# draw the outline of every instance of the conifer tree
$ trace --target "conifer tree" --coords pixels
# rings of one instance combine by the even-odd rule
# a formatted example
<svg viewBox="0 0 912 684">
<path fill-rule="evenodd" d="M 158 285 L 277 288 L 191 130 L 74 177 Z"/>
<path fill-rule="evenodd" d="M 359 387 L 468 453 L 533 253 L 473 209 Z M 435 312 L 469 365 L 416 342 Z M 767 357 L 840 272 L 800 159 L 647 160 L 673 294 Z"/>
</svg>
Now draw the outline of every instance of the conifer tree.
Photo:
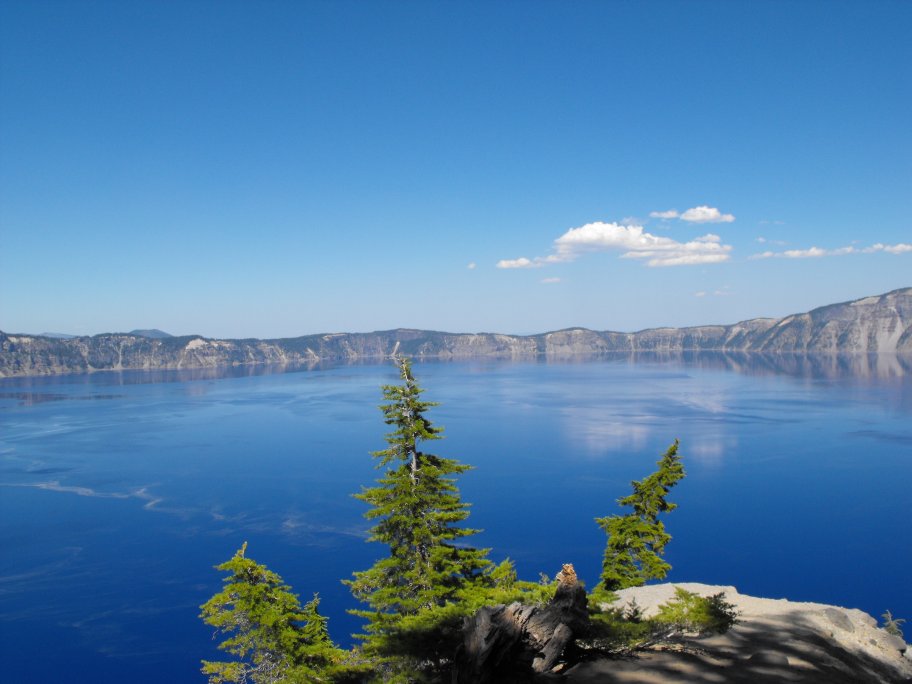
<svg viewBox="0 0 912 684">
<path fill-rule="evenodd" d="M 201 606 L 203 621 L 228 637 L 218 645 L 220 649 L 237 656 L 238 660 L 224 662 L 203 661 L 202 672 L 208 676 L 210 684 L 228 682 L 241 684 L 312 683 L 330 681 L 326 671 L 344 655 L 330 640 L 326 625 L 327 619 L 318 613 L 319 599 L 317 595 L 303 606 L 278 574 L 245 556 L 246 541 L 230 560 L 216 567 L 229 575 L 224 580 L 224 588 Z"/>
<path fill-rule="evenodd" d="M 428 626 L 421 616 L 430 616 L 462 599 L 467 588 L 484 580 L 483 572 L 492 565 L 486 558 L 487 550 L 473 548 L 459 542 L 478 531 L 457 526 L 468 517 L 468 505 L 461 501 L 454 477 L 471 468 L 455 460 L 433 455 L 422 450 L 423 443 L 442 439 L 441 428 L 433 426 L 425 414 L 435 403 L 421 400 L 422 390 L 415 381 L 409 360 L 397 359 L 402 384 L 383 386 L 384 403 L 380 406 L 386 423 L 395 429 L 386 435 L 387 448 L 372 454 L 378 461 L 377 468 L 385 470 L 376 485 L 362 490 L 356 497 L 372 507 L 364 516 L 374 522 L 369 539 L 389 546 L 389 555 L 379 560 L 368 570 L 353 573 L 354 579 L 347 582 L 354 596 L 370 608 L 351 612 L 367 619 L 365 648 L 380 654 L 396 654 L 409 639 L 406 631 L 427 633 Z"/>
<path fill-rule="evenodd" d="M 632 507 L 633 511 L 625 516 L 615 515 L 595 519 L 608 536 L 600 582 L 596 591 L 611 591 L 645 584 L 647 580 L 664 578 L 672 567 L 662 559 L 665 547 L 671 539 L 658 515 L 674 510 L 677 505 L 667 501 L 666 497 L 670 489 L 686 475 L 677 453 L 679 443 L 676 439 L 658 462 L 658 470 L 640 481 L 632 481 L 633 493 L 617 501 L 622 506 Z"/>
</svg>

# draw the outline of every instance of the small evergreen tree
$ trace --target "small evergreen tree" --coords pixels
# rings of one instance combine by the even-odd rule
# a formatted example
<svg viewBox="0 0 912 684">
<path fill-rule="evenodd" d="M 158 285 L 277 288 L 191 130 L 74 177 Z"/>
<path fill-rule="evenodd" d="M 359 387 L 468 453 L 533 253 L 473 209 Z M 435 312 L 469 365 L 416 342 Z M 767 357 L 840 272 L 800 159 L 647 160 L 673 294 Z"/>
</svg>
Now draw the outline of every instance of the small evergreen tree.
<svg viewBox="0 0 912 684">
<path fill-rule="evenodd" d="M 891 635 L 903 638 L 904 636 L 901 626 L 907 620 L 900 618 L 894 618 L 890 610 L 886 610 L 882 615 L 883 623 L 882 628 Z"/>
<path fill-rule="evenodd" d="M 365 488 L 355 497 L 372 506 L 364 517 L 376 522 L 368 539 L 389 546 L 389 556 L 379 560 L 368 570 L 353 573 L 354 579 L 346 582 L 357 599 L 367 604 L 370 609 L 351 612 L 367 619 L 365 649 L 383 655 L 398 655 L 413 650 L 406 644 L 424 642 L 442 620 L 452 622 L 460 611 L 459 605 L 471 588 L 485 582 L 491 563 L 486 558 L 487 550 L 476 549 L 459 542 L 478 531 L 457 526 L 468 517 L 468 505 L 462 502 L 454 478 L 470 468 L 454 460 L 423 452 L 421 443 L 441 439 L 442 428 L 433 426 L 424 413 L 436 403 L 421 400 L 422 389 L 416 383 L 408 359 L 399 359 L 398 363 L 402 384 L 383 386 L 384 403 L 380 406 L 387 424 L 395 427 L 386 437 L 388 448 L 371 454 L 378 460 L 377 468 L 385 470 L 374 487 Z"/>
<path fill-rule="evenodd" d="M 229 575 L 224 580 L 224 588 L 201 606 L 201 619 L 227 638 L 218 645 L 220 649 L 237 656 L 238 660 L 226 662 L 203 661 L 202 672 L 208 676 L 210 684 L 220 684 L 224 682 L 261 684 L 319 682 L 330 681 L 324 673 L 332 664 L 341 660 L 343 653 L 332 644 L 327 631 L 327 619 L 318 613 L 319 599 L 317 595 L 309 602 L 301 606 L 297 596 L 291 592 L 280 576 L 245 556 L 246 541 L 230 560 L 216 567 Z"/>
<path fill-rule="evenodd" d="M 595 592 L 611 591 L 645 584 L 647 580 L 664 578 L 671 566 L 662 559 L 664 549 L 671 537 L 665 530 L 663 522 L 658 519 L 659 515 L 675 509 L 676 504 L 668 502 L 666 497 L 670 489 L 686 475 L 677 453 L 679 443 L 676 439 L 658 462 L 659 469 L 640 481 L 632 482 L 633 494 L 618 500 L 619 505 L 632 507 L 633 511 L 625 516 L 615 515 L 595 519 L 608 536 L 600 582 Z"/>
</svg>

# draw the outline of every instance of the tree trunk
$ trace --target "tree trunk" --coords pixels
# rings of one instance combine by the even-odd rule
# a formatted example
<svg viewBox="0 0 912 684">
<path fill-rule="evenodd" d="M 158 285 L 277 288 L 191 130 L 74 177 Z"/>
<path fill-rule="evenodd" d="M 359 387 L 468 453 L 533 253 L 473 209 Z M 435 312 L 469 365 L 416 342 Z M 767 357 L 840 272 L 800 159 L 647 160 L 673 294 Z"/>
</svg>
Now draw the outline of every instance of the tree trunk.
<svg viewBox="0 0 912 684">
<path fill-rule="evenodd" d="M 463 629 L 463 643 L 457 658 L 453 681 L 459 684 L 525 682 L 552 669 L 563 651 L 576 635 L 583 633 L 589 626 L 586 592 L 578 581 L 571 565 L 567 564 L 558 576 L 560 581 L 554 597 L 547 605 L 529 606 L 516 603 L 480 608 L 473 617 L 466 619 Z"/>
</svg>

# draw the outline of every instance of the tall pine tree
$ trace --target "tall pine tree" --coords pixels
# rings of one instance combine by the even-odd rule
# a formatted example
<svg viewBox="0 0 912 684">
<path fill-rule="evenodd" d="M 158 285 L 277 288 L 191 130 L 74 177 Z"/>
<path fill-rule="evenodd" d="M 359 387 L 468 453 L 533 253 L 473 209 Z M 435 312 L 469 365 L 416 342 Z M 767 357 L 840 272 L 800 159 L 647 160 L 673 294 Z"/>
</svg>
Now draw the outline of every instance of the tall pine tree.
<svg viewBox="0 0 912 684">
<path fill-rule="evenodd" d="M 456 476 L 468 470 L 470 466 L 422 451 L 423 443 L 442 439 L 441 428 L 433 426 L 425 414 L 435 403 L 421 400 L 422 390 L 415 381 L 409 360 L 398 359 L 402 384 L 383 386 L 384 403 L 380 406 L 387 424 L 395 429 L 386 435 L 387 448 L 372 454 L 378 461 L 377 468 L 385 470 L 376 485 L 362 490 L 356 497 L 372 507 L 364 516 L 375 522 L 369 539 L 389 546 L 389 555 L 377 561 L 370 569 L 354 573 L 354 579 L 347 582 L 354 596 L 368 605 L 370 609 L 351 612 L 367 619 L 365 647 L 369 652 L 392 655 L 408 650 L 407 642 L 417 643 L 414 632 L 428 629 L 427 616 L 453 614 L 449 608 L 463 599 L 467 590 L 486 579 L 483 573 L 491 567 L 486 550 L 471 548 L 460 541 L 478 531 L 457 526 L 469 516 L 468 505 L 462 502 L 455 481 Z"/>
<path fill-rule="evenodd" d="M 664 549 L 671 538 L 658 516 L 674 509 L 677 505 L 667 501 L 666 497 L 670 489 L 686 475 L 677 452 L 679 443 L 676 439 L 658 462 L 658 470 L 640 481 L 632 481 L 633 493 L 618 500 L 619 505 L 631 507 L 633 511 L 625 516 L 615 515 L 595 519 L 608 536 L 600 582 L 596 591 L 612 591 L 645 584 L 649 579 L 663 579 L 672 566 L 663 560 Z"/>
</svg>

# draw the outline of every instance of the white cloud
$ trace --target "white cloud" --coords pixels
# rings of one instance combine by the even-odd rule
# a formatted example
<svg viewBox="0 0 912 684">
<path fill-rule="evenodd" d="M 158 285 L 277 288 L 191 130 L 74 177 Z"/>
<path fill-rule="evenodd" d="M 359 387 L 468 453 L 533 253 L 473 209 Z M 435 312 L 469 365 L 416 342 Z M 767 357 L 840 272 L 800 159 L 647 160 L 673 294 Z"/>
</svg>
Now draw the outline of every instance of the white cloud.
<svg viewBox="0 0 912 684">
<path fill-rule="evenodd" d="M 889 253 L 898 255 L 903 253 L 912 252 L 912 244 L 900 243 L 893 245 L 885 245 L 881 243 L 877 243 L 862 250 L 863 253 L 871 253 L 883 251 Z"/>
<path fill-rule="evenodd" d="M 548 277 L 550 278 L 545 278 L 540 281 L 543 284 L 552 284 L 561 282 L 561 279 L 558 277 Z"/>
<path fill-rule="evenodd" d="M 469 270 L 473 270 L 476 269 L 476 264 L 475 262 L 471 262 L 467 265 L 467 269 Z"/>
<path fill-rule="evenodd" d="M 802 249 L 788 250 L 781 252 L 776 252 L 768 251 L 758 254 L 752 255 L 750 259 L 783 258 L 793 259 L 818 258 L 828 256 L 838 256 L 853 253 L 856 251 L 854 247 L 845 247 L 832 250 L 828 250 L 813 246 L 807 249 Z"/>
<path fill-rule="evenodd" d="M 616 223 L 593 222 L 568 231 L 554 241 L 554 253 L 545 257 L 538 257 L 533 260 L 523 257 L 511 260 L 502 260 L 496 265 L 500 268 L 534 268 L 547 264 L 573 261 L 584 253 L 620 250 L 623 258 L 646 260 L 648 266 L 654 267 L 716 263 L 728 260 L 731 246 L 722 244 L 719 236 L 710 234 L 683 243 L 667 237 L 657 236 L 645 232 L 642 226 L 627 226 Z"/>
<path fill-rule="evenodd" d="M 673 209 L 672 210 L 662 211 L 654 211 L 649 214 L 650 218 L 656 218 L 666 220 L 677 218 L 680 216 L 679 212 Z"/>
<path fill-rule="evenodd" d="M 734 214 L 723 214 L 716 208 L 702 205 L 687 210 L 681 214 L 679 218 L 684 221 L 699 223 L 729 223 L 735 220 Z"/>
<path fill-rule="evenodd" d="M 695 293 L 694 292 L 694 296 L 700 298 L 705 297 L 707 293 L 704 291 L 699 291 Z"/>
<path fill-rule="evenodd" d="M 539 268 L 542 264 L 539 260 L 533 261 L 525 257 L 521 257 L 516 259 L 504 259 L 497 262 L 496 267 L 502 269 L 511 269 L 534 268 Z"/>
<path fill-rule="evenodd" d="M 847 246 L 834 249 L 825 249 L 815 246 L 805 249 L 786 250 L 781 252 L 768 251 L 752 255 L 749 259 L 785 258 L 792 259 L 816 258 L 854 254 L 868 254 L 880 252 L 884 252 L 897 255 L 912 252 L 912 244 L 900 243 L 893 245 L 888 245 L 881 243 L 877 243 L 872 246 L 860 249 L 853 246 Z"/>
</svg>

